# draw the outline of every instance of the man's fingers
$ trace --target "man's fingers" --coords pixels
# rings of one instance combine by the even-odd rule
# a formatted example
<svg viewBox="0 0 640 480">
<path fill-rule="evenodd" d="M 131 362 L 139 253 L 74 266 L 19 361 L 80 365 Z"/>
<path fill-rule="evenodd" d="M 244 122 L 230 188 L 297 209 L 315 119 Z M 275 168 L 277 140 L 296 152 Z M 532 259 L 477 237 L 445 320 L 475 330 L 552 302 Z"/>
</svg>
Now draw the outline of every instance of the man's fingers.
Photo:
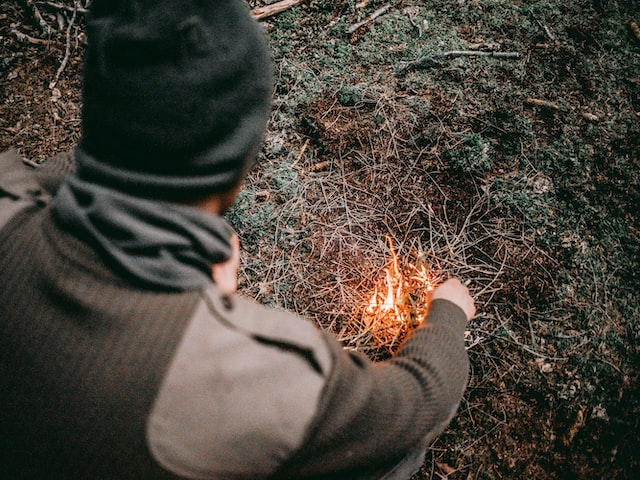
<svg viewBox="0 0 640 480">
<path fill-rule="evenodd" d="M 468 321 L 475 316 L 476 310 L 474 299 L 470 296 L 469 289 L 457 279 L 453 279 L 449 279 L 433 291 L 431 298 L 433 300 L 440 298 L 450 301 L 460 307 L 465 313 Z"/>
</svg>

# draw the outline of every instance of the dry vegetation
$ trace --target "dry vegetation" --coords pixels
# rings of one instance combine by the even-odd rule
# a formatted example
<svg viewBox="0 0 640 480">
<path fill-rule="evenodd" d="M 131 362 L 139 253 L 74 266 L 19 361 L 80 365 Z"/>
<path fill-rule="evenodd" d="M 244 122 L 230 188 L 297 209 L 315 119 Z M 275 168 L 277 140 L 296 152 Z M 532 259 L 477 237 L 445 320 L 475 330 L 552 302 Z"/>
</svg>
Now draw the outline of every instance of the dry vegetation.
<svg viewBox="0 0 640 480">
<path fill-rule="evenodd" d="M 379 359 L 389 354 L 385 342 L 367 329 L 366 308 L 391 259 L 389 237 L 403 265 L 422 262 L 441 278 L 454 275 L 467 280 L 480 308 L 466 336 L 472 367 L 471 381 L 458 416 L 432 448 L 417 479 L 548 479 L 640 478 L 640 389 L 639 211 L 640 199 L 640 39 L 637 35 L 639 1 L 470 0 L 426 1 L 309 1 L 263 20 L 271 40 L 277 79 L 274 108 L 261 159 L 229 217 L 243 239 L 242 291 L 255 299 L 308 316 L 348 345 Z M 16 148 L 23 156 L 38 160 L 72 147 L 79 135 L 79 75 L 83 45 L 82 16 L 44 2 L 35 2 L 54 31 L 46 33 L 25 1 L 0 1 L 0 148 Z"/>
</svg>

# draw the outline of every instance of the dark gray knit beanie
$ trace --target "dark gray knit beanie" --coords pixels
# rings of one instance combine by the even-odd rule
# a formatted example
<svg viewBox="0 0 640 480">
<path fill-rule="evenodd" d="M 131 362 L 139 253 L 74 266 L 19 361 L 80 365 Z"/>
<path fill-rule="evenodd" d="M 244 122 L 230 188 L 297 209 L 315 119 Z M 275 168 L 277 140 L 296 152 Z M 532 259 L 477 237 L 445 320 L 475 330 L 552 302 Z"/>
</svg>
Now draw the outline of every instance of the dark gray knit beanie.
<svg viewBox="0 0 640 480">
<path fill-rule="evenodd" d="M 87 26 L 88 46 L 84 72 L 82 122 L 83 134 L 78 151 L 78 175 L 82 178 L 138 195 L 161 198 L 188 198 L 227 190 L 239 180 L 255 159 L 269 114 L 272 89 L 272 66 L 264 34 L 242 0 L 93 0 Z"/>
</svg>

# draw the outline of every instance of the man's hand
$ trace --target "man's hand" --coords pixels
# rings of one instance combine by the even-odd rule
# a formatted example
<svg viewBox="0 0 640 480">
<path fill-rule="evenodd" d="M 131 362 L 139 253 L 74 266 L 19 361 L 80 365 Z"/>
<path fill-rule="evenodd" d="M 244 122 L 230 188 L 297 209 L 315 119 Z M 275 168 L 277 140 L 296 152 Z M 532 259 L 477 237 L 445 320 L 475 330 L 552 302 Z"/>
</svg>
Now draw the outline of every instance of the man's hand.
<svg viewBox="0 0 640 480">
<path fill-rule="evenodd" d="M 431 296 L 431 300 L 439 299 L 438 298 L 447 300 L 459 306 L 464 312 L 467 318 L 467 321 L 471 320 L 475 315 L 476 311 L 474 300 L 470 295 L 468 288 L 457 279 L 449 279 L 434 290 Z"/>
<path fill-rule="evenodd" d="M 237 274 L 240 262 L 240 242 L 238 236 L 234 234 L 233 235 L 230 240 L 232 251 L 231 257 L 225 263 L 214 264 L 212 267 L 212 277 L 215 283 L 222 292 L 226 294 L 231 294 L 236 292 L 238 284 Z"/>
</svg>

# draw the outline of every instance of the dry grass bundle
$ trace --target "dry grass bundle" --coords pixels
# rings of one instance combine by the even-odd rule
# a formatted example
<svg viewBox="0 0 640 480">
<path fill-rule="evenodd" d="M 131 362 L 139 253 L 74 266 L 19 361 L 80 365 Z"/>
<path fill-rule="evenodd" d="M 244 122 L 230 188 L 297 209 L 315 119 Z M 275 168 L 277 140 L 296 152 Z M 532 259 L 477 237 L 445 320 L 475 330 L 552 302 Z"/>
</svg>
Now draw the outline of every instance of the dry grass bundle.
<svg viewBox="0 0 640 480">
<path fill-rule="evenodd" d="M 389 263 L 383 270 L 383 274 L 376 285 L 374 292 L 368 304 L 363 306 L 361 320 L 356 326 L 365 334 L 371 334 L 375 344 L 391 352 L 395 351 L 410 331 L 420 325 L 427 313 L 430 293 L 440 281 L 438 273 L 431 269 L 423 257 L 401 261 L 394 249 L 392 238 L 387 237 L 391 259 Z"/>
</svg>

